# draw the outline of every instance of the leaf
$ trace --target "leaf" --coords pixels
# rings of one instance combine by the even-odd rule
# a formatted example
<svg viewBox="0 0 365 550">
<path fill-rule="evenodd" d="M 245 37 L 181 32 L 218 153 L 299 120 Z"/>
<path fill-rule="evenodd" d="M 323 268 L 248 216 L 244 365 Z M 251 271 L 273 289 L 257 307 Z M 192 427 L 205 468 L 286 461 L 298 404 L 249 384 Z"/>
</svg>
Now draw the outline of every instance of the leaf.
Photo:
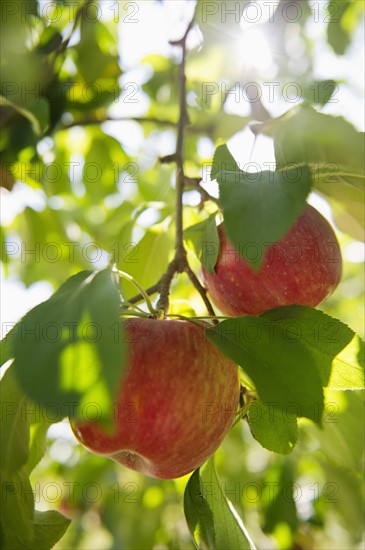
<svg viewBox="0 0 365 550">
<path fill-rule="evenodd" d="M 311 168 L 314 188 L 331 200 L 339 203 L 354 220 L 363 228 L 365 224 L 364 211 L 362 207 L 365 201 L 365 169 L 363 152 L 364 144 L 364 134 L 358 131 L 348 122 L 344 118 L 331 116 L 319 113 L 306 104 L 293 109 L 269 124 L 267 130 L 272 136 L 274 140 L 276 161 L 280 168 L 294 164 L 307 165 Z"/>
<path fill-rule="evenodd" d="M 147 288 L 156 282 L 164 272 L 167 266 L 172 243 L 169 235 L 166 230 L 160 229 L 156 230 L 148 230 L 143 237 L 138 243 L 130 243 L 130 247 L 124 252 L 122 260 L 119 264 L 120 268 L 128 273 L 132 276 L 145 288 Z M 128 298 L 134 295 L 136 291 L 135 287 L 129 284 L 123 284 L 123 294 Z"/>
<path fill-rule="evenodd" d="M 36 422 L 31 425 L 30 434 L 30 439 L 29 454 L 26 465 L 26 469 L 29 475 L 30 475 L 35 467 L 36 467 L 43 457 L 46 451 L 47 443 L 47 432 L 51 422 L 46 419 L 45 416 L 44 411 L 41 410 Z"/>
<path fill-rule="evenodd" d="M 263 313 L 262 317 L 269 320 L 286 334 L 288 342 L 301 342 L 312 357 L 312 361 L 321 376 L 323 386 L 337 390 L 345 390 L 364 389 L 364 342 L 346 325 L 337 319 L 330 316 L 319 310 L 303 306 L 286 306 Z"/>
<path fill-rule="evenodd" d="M 193 250 L 204 268 L 210 273 L 214 273 L 214 269 L 219 253 L 219 241 L 216 223 L 215 220 L 215 216 L 213 213 L 208 219 L 189 227 L 184 230 L 184 238 L 189 247 Z"/>
<path fill-rule="evenodd" d="M 11 550 L 23 548 L 27 548 L 27 543 L 32 540 L 34 534 L 33 521 L 34 498 L 32 488 L 28 476 L 24 467 L 10 475 L 5 474 L 1 471 L 0 475 L 1 479 L 1 499 L 2 505 L 1 524 L 3 537 L 2 546 L 5 550 Z"/>
<path fill-rule="evenodd" d="M 346 528 L 351 534 L 354 541 L 353 546 L 361 545 L 363 540 L 363 516 L 364 488 L 363 483 L 358 481 L 363 479 L 363 465 L 358 473 L 333 463 L 333 462 L 326 457 L 320 461 L 325 472 L 327 481 L 324 485 L 317 498 L 314 502 L 325 509 L 325 514 L 331 514 L 333 509 L 340 518 L 346 518 Z M 334 446 L 332 439 L 332 448 Z"/>
<path fill-rule="evenodd" d="M 343 471 L 348 470 L 352 475 L 359 476 L 363 476 L 363 464 L 364 444 L 363 429 L 365 417 L 364 400 L 364 396 L 362 392 L 353 391 L 343 394 L 327 395 L 325 410 L 323 416 L 323 430 L 312 424 L 306 424 L 302 429 L 314 435 L 318 442 L 318 449 L 320 454 L 324 456 L 325 463 L 334 463 Z"/>
<path fill-rule="evenodd" d="M 254 400 L 250 406 L 248 412 L 248 419 L 251 430 L 255 438 L 262 446 L 271 451 L 284 454 L 288 454 L 292 451 L 298 440 L 298 426 L 296 416 L 289 411 L 285 411 L 272 404 L 268 404 L 264 403 L 260 400 Z"/>
<path fill-rule="evenodd" d="M 81 27 L 81 35 L 80 40 L 77 45 L 72 48 L 77 53 L 77 66 L 81 76 L 85 82 L 94 82 L 98 80 L 109 78 L 115 80 L 117 80 L 121 73 L 118 61 L 117 49 L 115 39 L 110 32 L 102 22 L 98 21 L 98 16 L 95 6 L 90 6 L 90 11 L 94 13 L 83 20 Z M 103 44 L 103 49 L 100 44 Z"/>
<path fill-rule="evenodd" d="M 39 37 L 39 43 L 38 47 L 41 52 L 47 55 L 57 49 L 61 45 L 62 41 L 62 35 L 55 29 L 49 26 L 45 27 Z"/>
<path fill-rule="evenodd" d="M 327 40 L 337 55 L 343 55 L 346 51 L 351 42 L 351 37 L 362 14 L 365 8 L 363 2 L 359 2 L 352 0 L 331 0 L 326 6 L 330 19 L 327 28 Z"/>
<path fill-rule="evenodd" d="M 44 98 L 38 97 L 36 101 L 32 103 L 27 104 L 26 108 L 19 105 L 7 99 L 0 95 L 0 106 L 8 106 L 12 108 L 24 117 L 31 123 L 33 131 L 37 135 L 41 135 L 46 128 L 48 123 L 49 117 L 49 104 Z"/>
<path fill-rule="evenodd" d="M 0 449 L 1 469 L 11 474 L 15 472 L 25 464 L 28 458 L 29 437 L 29 418 L 26 412 L 26 402 L 24 393 L 20 388 L 14 373 L 14 369 L 11 366 L 5 373 L 0 383 L 1 395 L 1 429 L 0 438 L 1 444 Z"/>
<path fill-rule="evenodd" d="M 350 213 L 346 207 L 344 208 L 339 202 L 331 201 L 332 212 L 336 225 L 341 232 L 346 233 L 352 237 L 356 240 L 360 241 L 364 241 L 364 230 L 361 222 L 362 216 L 363 217 L 360 211 L 360 207 L 357 203 L 353 203 L 356 214 Z"/>
<path fill-rule="evenodd" d="M 35 511 L 34 516 L 34 539 L 27 549 L 32 550 L 48 550 L 56 544 L 65 533 L 71 522 L 72 521 L 53 509 L 45 512 Z"/>
<path fill-rule="evenodd" d="M 14 357 L 13 347 L 13 343 L 15 335 L 18 329 L 18 325 L 14 325 L 12 328 L 5 336 L 1 341 L 0 355 L 1 361 L 1 367 L 8 361 Z"/>
<path fill-rule="evenodd" d="M 90 318 L 97 328 L 100 334 L 100 338 L 97 338 L 96 343 L 97 350 L 102 364 L 106 366 L 103 370 L 103 374 L 109 391 L 113 393 L 120 378 L 121 370 L 124 360 L 124 348 L 121 344 L 120 338 L 116 337 L 116 324 L 119 324 L 120 308 L 120 295 L 115 284 L 114 275 L 107 269 L 98 273 L 91 282 L 88 291 L 88 297 L 86 305 L 86 309 L 90 312 Z M 117 330 L 117 335 L 120 335 Z"/>
<path fill-rule="evenodd" d="M 248 316 L 234 318 L 224 321 L 206 331 L 209 339 L 228 357 L 240 365 L 253 382 L 262 401 L 267 404 L 274 404 L 285 412 L 290 411 L 300 417 L 303 416 L 320 423 L 323 409 L 323 393 L 321 379 L 312 356 L 300 340 L 296 339 L 290 339 L 280 325 L 278 327 L 263 316 L 256 317 Z"/>
<path fill-rule="evenodd" d="M 207 135 L 211 134 L 215 142 L 219 141 L 225 141 L 229 139 L 235 134 L 243 130 L 249 121 L 249 118 L 233 114 L 226 113 L 222 108 L 220 100 L 218 104 L 219 111 L 215 112 L 211 109 L 209 111 L 209 116 L 207 116 L 208 107 L 207 103 L 208 97 L 203 97 L 208 94 L 205 87 L 200 83 L 196 90 L 197 96 L 197 102 L 199 102 L 202 108 L 194 113 L 192 114 L 196 116 L 196 120 L 192 120 L 192 126 L 195 134 L 196 132 Z M 216 84 L 210 83 L 211 86 L 218 92 L 218 85 Z M 217 93 L 217 94 L 221 100 L 221 95 Z M 209 82 L 204 85 L 209 86 Z"/>
<path fill-rule="evenodd" d="M 253 174 L 241 171 L 233 158 L 226 145 L 218 146 L 214 156 L 212 174 L 219 182 L 220 196 L 219 201 L 224 214 L 224 225 L 229 238 L 242 256 L 256 268 L 260 267 L 264 257 L 264 252 L 266 248 L 283 237 L 299 216 L 305 204 L 305 200 L 311 189 L 311 177 L 308 167 L 292 168 L 278 172 L 264 171 Z M 260 251 L 253 259 L 248 253 L 252 244 Z"/>
<path fill-rule="evenodd" d="M 324 80 L 317 80 L 303 87 L 302 94 L 304 99 L 305 99 L 310 103 L 318 104 L 321 106 L 323 106 L 330 101 L 331 97 L 338 91 L 338 86 L 335 80 L 329 79 Z"/>
<path fill-rule="evenodd" d="M 212 511 L 202 494 L 200 485 L 199 468 L 191 476 L 186 487 L 184 495 L 184 511 L 188 527 L 191 534 L 197 547 L 197 548 L 202 548 L 204 543 L 207 548 L 214 548 L 215 535 L 214 528 L 214 520 Z"/>
<path fill-rule="evenodd" d="M 71 401 L 76 400 L 78 396 L 75 391 L 63 391 L 59 369 L 59 356 L 68 343 L 74 343 L 76 339 L 76 328 L 81 318 L 82 306 L 81 302 L 83 285 L 92 272 L 84 271 L 67 280 L 50 299 L 40 304 L 27 313 L 17 325 L 17 331 L 13 342 L 15 359 L 13 365 L 19 382 L 28 396 L 37 403 L 46 405 L 52 395 L 52 402 L 62 403 L 65 399 Z"/>
<path fill-rule="evenodd" d="M 299 493 L 294 493 L 294 486 L 297 490 L 298 486 L 295 482 L 294 473 L 289 462 L 286 461 L 281 464 L 276 464 L 267 470 L 263 483 L 264 487 L 263 496 L 263 509 L 264 523 L 262 527 L 265 533 L 273 533 L 277 525 L 286 523 L 293 534 L 298 526 L 298 517 L 295 503 Z"/>
<path fill-rule="evenodd" d="M 57 543 L 64 534 L 72 521 L 55 510 L 41 512 L 36 510 L 32 511 L 33 519 L 30 524 L 32 528 L 29 532 L 25 532 L 19 517 L 14 519 L 18 519 L 17 528 L 9 528 L 9 524 L 4 524 L 2 532 L 4 539 L 2 542 L 2 548 L 5 550 L 20 550 L 25 548 L 27 550 L 49 550 Z M 31 490 L 30 485 L 27 490 Z M 16 508 L 12 508 L 13 512 Z"/>
<path fill-rule="evenodd" d="M 92 141 L 85 156 L 85 166 L 90 168 L 85 169 L 83 179 L 88 195 L 91 199 L 93 204 L 101 202 L 106 194 L 117 191 L 116 186 L 117 179 L 116 172 L 113 168 L 117 164 L 113 161 L 118 158 L 120 165 L 122 160 L 120 146 L 119 142 L 115 138 L 101 133 L 94 133 Z"/>
<path fill-rule="evenodd" d="M 243 550 L 255 548 L 241 520 L 230 502 L 224 495 L 214 467 L 214 459 L 211 458 L 199 469 L 194 472 L 187 485 L 184 496 L 184 510 L 189 529 L 192 535 L 197 548 L 206 548 L 210 550 L 220 549 L 229 550 Z"/>
<path fill-rule="evenodd" d="M 84 406 L 88 401 L 99 403 L 102 416 L 107 416 L 107 410 L 121 373 L 124 354 L 119 325 L 119 314 L 120 296 L 115 286 L 114 275 L 107 269 L 100 272 L 81 272 L 67 280 L 51 298 L 31 310 L 20 322 L 14 340 L 14 359 L 13 367 L 21 386 L 32 401 L 46 407 L 52 399 L 52 405 L 57 406 L 61 417 L 53 421 L 58 421 L 64 416 L 73 415 L 82 397 Z"/>
</svg>

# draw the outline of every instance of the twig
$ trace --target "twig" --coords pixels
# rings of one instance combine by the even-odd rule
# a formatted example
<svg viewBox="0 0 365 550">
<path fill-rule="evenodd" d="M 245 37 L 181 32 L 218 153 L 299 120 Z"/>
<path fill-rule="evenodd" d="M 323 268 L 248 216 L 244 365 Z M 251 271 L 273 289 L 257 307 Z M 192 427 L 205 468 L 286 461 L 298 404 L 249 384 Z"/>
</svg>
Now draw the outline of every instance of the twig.
<svg viewBox="0 0 365 550">
<path fill-rule="evenodd" d="M 77 126 L 85 126 L 98 125 L 107 122 L 134 121 L 141 124 L 150 123 L 162 126 L 167 126 L 172 128 L 176 128 L 177 122 L 167 119 L 163 119 L 156 117 L 140 116 L 142 117 L 133 117 L 127 116 L 113 117 L 108 115 L 102 118 L 88 118 L 76 120 L 69 123 L 63 123 L 61 126 L 62 129 L 68 129 Z M 201 135 L 202 133 L 207 134 L 211 131 L 210 126 L 198 127 L 191 125 L 186 128 L 187 134 Z M 166 163 L 176 161 L 172 158 L 174 154 L 159 158 L 161 163 L 167 158 Z"/>
<path fill-rule="evenodd" d="M 215 313 L 213 308 L 207 296 L 205 288 L 203 287 L 194 273 L 189 266 L 186 270 L 190 280 L 198 291 L 203 300 L 209 314 L 215 317 Z"/>
<path fill-rule="evenodd" d="M 116 117 L 107 116 L 103 118 L 93 119 L 83 119 L 66 124 L 63 124 L 63 129 L 71 128 L 77 126 L 81 126 L 96 125 L 111 121 L 111 122 L 116 121 L 116 122 L 125 121 L 134 121 L 140 123 L 150 123 L 167 126 L 176 127 L 176 122 L 170 120 L 151 117 L 128 117 L 126 116 Z"/>
<path fill-rule="evenodd" d="M 189 32 L 193 25 L 194 19 L 192 19 L 189 24 L 183 37 L 179 41 L 169 42 L 173 45 L 181 47 L 182 55 L 179 71 L 179 118 L 177 126 L 177 132 L 176 149 L 175 153 L 161 158 L 159 162 L 164 163 L 176 162 L 176 214 L 175 253 L 174 257 L 168 266 L 165 272 L 157 283 L 145 291 L 149 295 L 159 291 L 160 296 L 157 305 L 157 309 L 165 315 L 168 313 L 170 288 L 173 278 L 176 273 L 181 273 L 186 272 L 190 280 L 199 293 L 210 315 L 215 316 L 214 310 L 207 296 L 204 288 L 190 267 L 187 258 L 187 253 L 184 246 L 183 233 L 183 196 L 185 185 L 192 185 L 201 192 L 201 196 L 206 200 L 215 200 L 200 185 L 200 178 L 192 179 L 187 177 L 184 172 L 184 143 L 185 131 L 189 121 L 186 102 L 186 77 L 185 73 L 186 55 L 186 40 Z M 143 299 L 143 295 L 139 294 L 128 301 L 131 303 L 135 303 Z"/>
</svg>

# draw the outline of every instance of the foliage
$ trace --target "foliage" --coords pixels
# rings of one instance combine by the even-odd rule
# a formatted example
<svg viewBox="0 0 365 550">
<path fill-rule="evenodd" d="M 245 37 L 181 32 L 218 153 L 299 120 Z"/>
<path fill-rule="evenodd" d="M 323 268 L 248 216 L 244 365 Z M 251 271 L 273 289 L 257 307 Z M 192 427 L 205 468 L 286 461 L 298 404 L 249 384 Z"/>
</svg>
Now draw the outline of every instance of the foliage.
<svg viewBox="0 0 365 550">
<path fill-rule="evenodd" d="M 2 229 L 4 275 L 31 288 L 36 281 L 48 281 L 56 291 L 50 298 L 27 312 L 2 340 L 2 362 L 7 368 L 0 382 L 2 406 L 1 457 L 2 516 L 1 541 L 3 548 L 194 548 L 342 548 L 359 546 L 363 535 L 361 474 L 364 371 L 364 347 L 356 332 L 360 330 L 361 264 L 345 262 L 343 279 L 335 294 L 317 309 L 294 305 L 262 314 L 222 320 L 206 329 L 207 337 L 239 366 L 244 395 L 239 419 L 217 454 L 188 478 L 166 481 L 146 478 L 78 448 L 64 417 L 76 415 L 90 403 L 96 403 L 106 427 L 110 419 L 110 407 L 129 344 L 120 331 L 120 314 L 151 315 L 145 305 L 138 309 L 128 302 L 136 293 L 131 277 L 146 290 L 160 281 L 173 257 L 178 215 L 175 201 L 180 182 L 173 162 L 183 162 L 183 237 L 191 270 L 198 275 L 201 265 L 213 273 L 219 251 L 216 224 L 223 216 L 230 239 L 243 245 L 254 241 L 264 252 L 266 243 L 279 240 L 296 220 L 312 191 L 330 204 L 344 250 L 364 235 L 364 136 L 343 116 L 329 114 L 343 83 L 334 75 L 317 78 L 313 40 L 307 22 L 321 24 L 328 40 L 324 47 L 347 59 L 363 12 L 363 2 L 331 0 L 321 12 L 316 3 L 281 0 L 270 20 L 255 25 L 266 33 L 275 58 L 275 76 L 252 63 L 240 63 L 240 21 L 251 22 L 255 2 L 187 2 L 168 31 L 163 23 L 169 2 L 90 2 L 15 0 L 2 3 L 1 33 L 2 49 L 0 173 L 3 199 L 19 201 Z M 182 274 L 172 280 L 170 314 L 203 317 L 207 313 L 197 285 Z M 153 11 L 157 28 L 150 30 L 151 40 L 161 28 L 166 38 L 162 53 L 151 50 L 136 62 L 127 62 L 133 48 L 131 27 L 144 29 Z M 249 133 L 257 144 L 271 138 L 275 154 L 275 165 L 240 162 L 241 149 Z M 184 121 L 181 106 L 181 39 L 195 10 L 195 27 L 190 31 L 185 71 L 188 121 Z M 280 114 L 262 92 L 273 77 L 287 103 Z M 176 158 L 176 139 L 182 129 L 185 135 L 182 159 Z M 294 79 L 299 94 L 296 106 L 286 91 Z M 157 299 L 152 297 L 149 310 L 159 309 Z M 117 268 L 130 275 L 120 280 Z M 256 270 L 261 265 L 246 256 Z M 253 83 L 260 94 L 253 100 Z"/>
</svg>

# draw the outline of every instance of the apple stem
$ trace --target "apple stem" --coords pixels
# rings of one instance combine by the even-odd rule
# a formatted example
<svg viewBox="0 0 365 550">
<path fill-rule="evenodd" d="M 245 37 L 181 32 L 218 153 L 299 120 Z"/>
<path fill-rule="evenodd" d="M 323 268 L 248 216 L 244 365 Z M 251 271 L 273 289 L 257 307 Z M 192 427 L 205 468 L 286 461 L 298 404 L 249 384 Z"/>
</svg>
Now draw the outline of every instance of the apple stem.
<svg viewBox="0 0 365 550">
<path fill-rule="evenodd" d="M 123 311 L 127 311 L 127 310 L 131 311 L 132 310 L 141 314 L 148 315 L 145 311 L 141 308 L 134 304 L 130 304 L 130 302 L 128 301 L 123 301 L 121 306 Z"/>
<path fill-rule="evenodd" d="M 247 420 L 247 413 L 253 401 L 257 400 L 257 396 L 255 392 L 241 385 L 240 398 L 240 403 L 242 403 L 237 413 L 236 419 L 234 425 L 243 420 Z"/>
<path fill-rule="evenodd" d="M 181 314 L 165 314 L 164 316 L 178 319 L 191 322 L 192 323 L 200 327 L 207 328 L 207 324 L 201 322 L 198 317 L 188 317 Z"/>
<path fill-rule="evenodd" d="M 191 317 L 192 319 L 201 320 L 213 321 L 218 320 L 226 320 L 231 318 L 232 317 L 220 316 L 215 315 L 213 316 L 197 316 Z M 166 317 L 171 317 L 180 316 L 179 314 L 166 314 Z"/>
</svg>

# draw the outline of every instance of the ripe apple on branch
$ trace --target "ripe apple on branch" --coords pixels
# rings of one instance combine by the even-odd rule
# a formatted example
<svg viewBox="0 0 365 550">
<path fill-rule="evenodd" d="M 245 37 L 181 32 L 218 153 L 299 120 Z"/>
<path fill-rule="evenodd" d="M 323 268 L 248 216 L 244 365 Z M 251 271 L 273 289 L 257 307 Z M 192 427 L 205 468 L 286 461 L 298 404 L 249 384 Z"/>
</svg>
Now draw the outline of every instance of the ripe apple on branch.
<svg viewBox="0 0 365 550">
<path fill-rule="evenodd" d="M 220 250 L 214 273 L 209 273 L 203 266 L 202 275 L 207 289 L 215 305 L 226 315 L 233 316 L 248 314 L 257 315 L 273 308 L 288 305 L 304 305 L 315 307 L 332 293 L 340 281 L 342 266 L 341 251 L 335 234 L 330 225 L 316 209 L 306 204 L 299 218 L 279 242 L 272 244 L 265 252 L 263 262 L 259 270 L 255 271 L 249 263 L 241 257 L 237 249 L 229 240 L 224 230 L 224 224 L 218 227 Z"/>
<path fill-rule="evenodd" d="M 190 472 L 202 465 L 216 450 L 233 424 L 238 408 L 240 389 L 237 366 L 228 359 L 206 338 L 203 330 L 191 322 L 180 320 L 142 319 L 136 318 L 122 321 L 122 328 L 126 333 L 130 346 L 126 372 L 121 379 L 114 410 L 113 426 L 109 434 L 102 425 L 95 422 L 78 421 L 71 424 L 77 438 L 83 445 L 96 454 L 105 455 L 130 468 L 157 478 L 177 478 Z"/>
</svg>

